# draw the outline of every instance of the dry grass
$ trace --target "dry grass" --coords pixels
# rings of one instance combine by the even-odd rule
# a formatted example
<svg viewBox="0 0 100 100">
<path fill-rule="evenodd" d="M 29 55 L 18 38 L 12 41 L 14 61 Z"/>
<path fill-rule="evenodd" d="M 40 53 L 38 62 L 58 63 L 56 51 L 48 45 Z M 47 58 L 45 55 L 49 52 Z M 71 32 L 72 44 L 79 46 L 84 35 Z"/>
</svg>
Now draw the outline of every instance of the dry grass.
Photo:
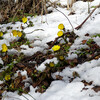
<svg viewBox="0 0 100 100">
<path fill-rule="evenodd" d="M 19 2 L 18 3 L 14 3 L 13 0 L 9 0 L 9 3 L 7 0 L 6 2 L 0 1 L 1 6 L 0 7 L 0 13 L 2 16 L 0 19 L 1 22 L 7 21 L 10 17 L 15 17 L 16 14 L 16 17 L 19 13 L 21 16 L 24 16 L 24 13 L 31 13 L 34 17 L 35 14 L 39 15 L 42 14 L 40 15 L 47 14 L 47 10 L 46 3 L 49 1 L 45 0 L 19 0 Z"/>
</svg>

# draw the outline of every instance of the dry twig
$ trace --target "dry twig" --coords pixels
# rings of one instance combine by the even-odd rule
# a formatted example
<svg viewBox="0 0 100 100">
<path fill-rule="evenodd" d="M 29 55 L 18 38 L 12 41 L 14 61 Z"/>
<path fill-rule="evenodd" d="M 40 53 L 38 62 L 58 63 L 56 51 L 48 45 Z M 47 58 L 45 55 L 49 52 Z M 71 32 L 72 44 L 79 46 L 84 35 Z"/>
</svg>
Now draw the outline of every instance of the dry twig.
<svg viewBox="0 0 100 100">
<path fill-rule="evenodd" d="M 51 6 L 64 15 L 67 19 L 72 28 L 73 32 L 74 30 L 74 28 L 71 22 L 67 16 L 61 11 L 57 9 L 55 5 L 54 6 L 50 0 L 49 1 L 51 4 Z"/>
<path fill-rule="evenodd" d="M 90 14 L 88 16 L 80 25 L 75 28 L 76 30 L 77 28 L 77 30 L 81 28 L 82 26 L 88 19 L 99 6 L 100 8 L 100 5 L 98 5 L 97 7 L 96 5 L 96 9 L 95 7 Z"/>
</svg>

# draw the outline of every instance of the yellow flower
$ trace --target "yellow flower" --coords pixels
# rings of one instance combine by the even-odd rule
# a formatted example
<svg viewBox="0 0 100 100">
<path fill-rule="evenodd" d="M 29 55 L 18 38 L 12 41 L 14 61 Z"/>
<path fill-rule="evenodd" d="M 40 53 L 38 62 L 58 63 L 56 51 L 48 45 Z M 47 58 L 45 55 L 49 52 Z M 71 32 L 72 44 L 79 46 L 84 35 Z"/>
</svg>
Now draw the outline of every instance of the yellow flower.
<svg viewBox="0 0 100 100">
<path fill-rule="evenodd" d="M 26 23 L 27 22 L 27 18 L 25 17 L 23 17 L 22 20 L 23 23 Z"/>
<path fill-rule="evenodd" d="M 60 37 L 63 35 L 63 31 L 60 31 L 56 34 Z"/>
<path fill-rule="evenodd" d="M 7 44 L 2 44 L 2 52 L 6 52 L 8 49 L 6 45 Z"/>
<path fill-rule="evenodd" d="M 49 63 L 50 67 L 54 67 L 54 63 L 52 62 Z"/>
<path fill-rule="evenodd" d="M 63 24 L 59 24 L 58 27 L 58 29 L 63 30 L 64 29 L 64 25 Z"/>
<path fill-rule="evenodd" d="M 17 36 L 21 37 L 22 36 L 22 32 L 16 30 L 12 30 L 13 37 L 14 35 L 16 37 Z"/>
<path fill-rule="evenodd" d="M 0 32 L 0 37 L 2 37 L 3 36 L 3 32 Z"/>
<path fill-rule="evenodd" d="M 20 38 L 22 36 L 22 32 L 18 31 L 17 34 Z"/>
<path fill-rule="evenodd" d="M 6 75 L 5 78 L 6 81 L 8 81 L 12 78 L 11 77 L 10 75 Z"/>
<path fill-rule="evenodd" d="M 34 70 L 34 73 L 38 72 L 36 71 L 38 70 Z"/>
<path fill-rule="evenodd" d="M 60 60 L 64 60 L 64 57 L 62 56 L 59 57 Z"/>
<path fill-rule="evenodd" d="M 58 45 L 54 45 L 52 48 L 53 51 L 58 51 L 60 48 L 60 46 Z"/>
<path fill-rule="evenodd" d="M 13 37 L 14 35 L 16 37 L 18 35 L 16 30 L 12 30 Z"/>
</svg>

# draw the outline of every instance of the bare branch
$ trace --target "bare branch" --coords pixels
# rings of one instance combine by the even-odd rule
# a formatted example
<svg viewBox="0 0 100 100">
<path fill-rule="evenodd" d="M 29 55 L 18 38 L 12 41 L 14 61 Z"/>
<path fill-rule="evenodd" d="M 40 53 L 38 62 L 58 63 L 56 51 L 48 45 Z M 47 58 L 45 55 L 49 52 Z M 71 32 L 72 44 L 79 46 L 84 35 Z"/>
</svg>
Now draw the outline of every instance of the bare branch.
<svg viewBox="0 0 100 100">
<path fill-rule="evenodd" d="M 82 26 L 88 19 L 99 6 L 100 8 L 100 5 L 98 5 L 97 7 L 96 5 L 96 9 L 95 7 L 90 14 L 88 16 L 80 25 L 75 28 L 76 30 L 77 28 L 77 30 L 81 28 Z"/>
<path fill-rule="evenodd" d="M 67 19 L 71 26 L 73 31 L 74 31 L 74 28 L 71 22 L 67 16 L 61 11 L 56 8 L 54 4 L 50 1 L 49 1 L 51 4 L 51 6 L 64 15 Z"/>
</svg>

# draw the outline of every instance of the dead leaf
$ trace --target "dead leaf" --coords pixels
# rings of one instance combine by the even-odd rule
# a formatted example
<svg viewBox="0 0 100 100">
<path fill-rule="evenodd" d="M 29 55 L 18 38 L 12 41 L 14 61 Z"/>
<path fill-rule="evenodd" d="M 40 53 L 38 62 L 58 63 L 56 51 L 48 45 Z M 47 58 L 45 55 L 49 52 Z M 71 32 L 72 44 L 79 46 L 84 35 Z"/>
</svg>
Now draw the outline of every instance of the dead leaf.
<svg viewBox="0 0 100 100">
<path fill-rule="evenodd" d="M 20 63 L 17 63 L 16 66 L 20 68 L 25 68 L 24 64 Z"/>
<path fill-rule="evenodd" d="M 77 73 L 75 70 L 72 74 L 74 78 L 79 77 L 80 77 L 78 73 Z"/>
<path fill-rule="evenodd" d="M 82 44 L 85 44 L 87 41 L 88 40 L 82 40 Z"/>
<path fill-rule="evenodd" d="M 90 85 L 94 82 L 90 81 L 92 82 L 87 82 L 84 80 L 80 81 L 83 82 L 85 86 Z"/>
<path fill-rule="evenodd" d="M 92 88 L 95 92 L 99 92 L 100 90 L 100 86 L 95 86 Z"/>
<path fill-rule="evenodd" d="M 56 75 L 56 79 L 58 80 L 62 80 L 64 78 L 62 76 L 58 75 Z"/>
<path fill-rule="evenodd" d="M 22 81 L 26 79 L 26 76 L 24 76 L 26 75 L 22 76 Z"/>
<path fill-rule="evenodd" d="M 89 36 L 88 32 L 86 35 L 85 33 L 85 36 Z"/>
</svg>

